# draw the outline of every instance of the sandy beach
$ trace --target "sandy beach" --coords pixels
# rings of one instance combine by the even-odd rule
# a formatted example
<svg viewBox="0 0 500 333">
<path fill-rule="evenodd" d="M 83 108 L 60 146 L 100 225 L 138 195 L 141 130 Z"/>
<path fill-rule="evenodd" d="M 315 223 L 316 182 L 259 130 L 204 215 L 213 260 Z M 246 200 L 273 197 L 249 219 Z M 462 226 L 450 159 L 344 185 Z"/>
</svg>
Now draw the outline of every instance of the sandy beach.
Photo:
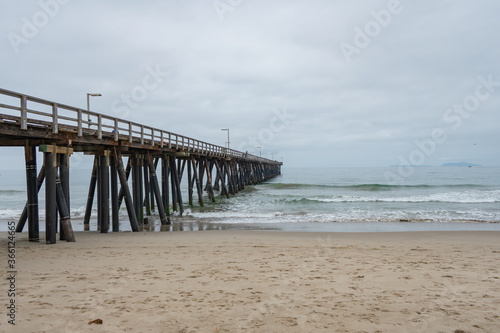
<svg viewBox="0 0 500 333">
<path fill-rule="evenodd" d="M 16 326 L 9 325 L 3 306 L 0 330 L 10 332 L 451 332 L 500 332 L 500 232 L 459 232 L 338 233 L 238 231 L 154 232 L 103 234 L 92 232 L 77 232 L 77 243 L 58 242 L 54 245 L 28 243 L 26 233 L 16 234 Z M 7 233 L 2 233 L 1 241 L 4 251 L 3 270 L 7 275 Z M 8 304 L 8 280 L 4 279 L 1 296 L 2 304 Z M 87 324 L 100 318 L 103 323 Z"/>
</svg>

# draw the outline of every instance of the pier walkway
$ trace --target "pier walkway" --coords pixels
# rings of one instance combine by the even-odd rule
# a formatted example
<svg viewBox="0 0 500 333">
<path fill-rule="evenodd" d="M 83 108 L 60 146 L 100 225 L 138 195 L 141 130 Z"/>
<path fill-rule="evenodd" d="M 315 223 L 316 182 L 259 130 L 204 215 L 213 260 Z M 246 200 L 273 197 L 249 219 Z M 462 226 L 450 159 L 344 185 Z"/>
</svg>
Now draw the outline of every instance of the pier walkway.
<svg viewBox="0 0 500 333">
<path fill-rule="evenodd" d="M 282 163 L 216 145 L 145 125 L 7 90 L 0 89 L 0 146 L 24 147 L 26 160 L 27 203 L 15 229 L 20 233 L 28 220 L 29 241 L 39 242 L 38 190 L 45 181 L 45 219 L 46 243 L 53 244 L 56 240 L 59 222 L 60 240 L 75 241 L 70 218 L 69 162 L 73 152 L 81 152 L 94 158 L 93 170 L 90 175 L 89 192 L 84 220 L 85 230 L 89 230 L 93 201 L 97 191 L 97 225 L 100 232 L 119 231 L 119 206 L 125 202 L 132 231 L 138 231 L 140 225 L 146 222 L 144 216 L 151 215 L 151 210 L 156 210 L 163 225 L 171 224 L 172 211 L 177 211 L 182 215 L 184 207 L 181 189 L 182 180 L 187 177 L 188 204 L 193 205 L 195 195 L 199 205 L 203 206 L 205 200 L 215 201 L 215 191 L 225 196 L 236 193 L 248 185 L 257 184 L 280 174 Z M 37 174 L 36 149 L 44 154 L 43 164 Z M 132 180 L 130 188 L 128 180 L 131 174 Z"/>
</svg>

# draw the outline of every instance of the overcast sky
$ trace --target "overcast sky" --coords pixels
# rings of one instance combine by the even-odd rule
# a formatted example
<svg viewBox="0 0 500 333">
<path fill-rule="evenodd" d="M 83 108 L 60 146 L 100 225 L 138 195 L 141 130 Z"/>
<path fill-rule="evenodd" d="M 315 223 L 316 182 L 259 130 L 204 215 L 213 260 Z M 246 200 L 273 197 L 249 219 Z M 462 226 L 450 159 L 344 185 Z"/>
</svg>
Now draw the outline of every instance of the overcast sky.
<svg viewBox="0 0 500 333">
<path fill-rule="evenodd" d="M 228 136 L 221 128 L 230 128 L 231 148 L 258 154 L 261 146 L 263 156 L 284 161 L 287 166 L 385 166 L 397 164 L 430 165 L 461 161 L 488 165 L 500 165 L 500 1 L 411 1 L 251 0 L 155 1 L 1 0 L 0 5 L 0 87 L 86 109 L 86 92 L 103 94 L 91 99 L 91 110 L 145 124 L 224 146 Z M 23 149 L 1 148 L 0 168 L 23 167 Z"/>
</svg>

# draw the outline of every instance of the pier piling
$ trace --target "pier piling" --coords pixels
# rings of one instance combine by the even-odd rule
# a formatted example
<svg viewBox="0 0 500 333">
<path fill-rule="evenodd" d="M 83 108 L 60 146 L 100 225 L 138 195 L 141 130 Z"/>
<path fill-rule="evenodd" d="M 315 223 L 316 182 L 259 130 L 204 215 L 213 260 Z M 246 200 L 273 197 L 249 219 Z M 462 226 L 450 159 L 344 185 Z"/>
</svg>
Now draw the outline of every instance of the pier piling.
<svg viewBox="0 0 500 333">
<path fill-rule="evenodd" d="M 70 218 L 70 186 L 69 181 L 70 177 L 69 172 L 69 154 L 59 154 L 59 180 L 62 192 L 64 196 L 65 200 L 68 218 Z M 61 215 L 60 226 L 60 240 L 67 240 L 65 229 L 63 226 L 62 216 Z"/>
<path fill-rule="evenodd" d="M 60 178 L 56 176 L 56 196 L 57 206 L 60 216 L 61 230 L 61 234 L 64 233 L 65 237 L 60 240 L 65 240 L 68 242 L 75 242 L 75 238 L 72 227 L 70 219 L 70 212 L 68 206 L 67 200 L 64 194 L 64 190 Z"/>
<path fill-rule="evenodd" d="M 54 159 L 54 153 L 50 152 L 44 152 L 44 163 L 46 172 L 45 189 L 45 207 L 46 241 L 47 244 L 56 244 L 56 233 L 57 229 L 56 222 L 57 207 L 56 202 L 56 162 Z"/>
<path fill-rule="evenodd" d="M 89 232 L 90 228 L 90 220 L 93 203 L 96 188 L 97 180 L 98 160 L 98 156 L 94 156 L 94 161 L 89 188 L 89 190 L 87 200 L 86 209 L 84 217 L 84 230 Z"/>
<path fill-rule="evenodd" d="M 18 224 L 17 229 L 22 231 L 26 220 L 23 213 L 26 211 L 28 219 L 28 226 L 29 242 L 39 242 L 39 226 L 38 203 L 38 192 L 41 185 L 39 187 L 38 184 L 37 171 L 36 154 L 36 146 L 31 146 L 28 142 L 25 147 L 26 167 L 27 196 L 28 200 L 22 215 L 21 219 Z M 40 171 L 42 182 L 45 174 L 45 167 Z"/>
<path fill-rule="evenodd" d="M 110 174 L 111 188 L 110 186 L 111 192 L 111 201 L 112 223 L 112 232 L 119 232 L 119 214 L 118 191 L 118 184 L 116 162 L 115 158 L 111 157 L 109 160 L 110 164 Z"/>
<path fill-rule="evenodd" d="M 135 232 L 139 231 L 138 223 L 134 205 L 132 199 L 126 176 L 120 151 L 115 148 L 114 149 L 113 153 L 115 160 L 121 187 L 123 190 L 123 195 L 125 202 L 131 226 L 132 231 Z"/>
</svg>

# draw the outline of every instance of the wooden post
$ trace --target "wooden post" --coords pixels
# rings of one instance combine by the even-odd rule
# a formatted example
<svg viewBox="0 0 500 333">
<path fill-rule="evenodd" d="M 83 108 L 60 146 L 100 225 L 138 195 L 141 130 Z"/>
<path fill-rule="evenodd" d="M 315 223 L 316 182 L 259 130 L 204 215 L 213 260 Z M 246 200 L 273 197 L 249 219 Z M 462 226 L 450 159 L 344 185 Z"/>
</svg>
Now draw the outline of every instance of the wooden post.
<svg viewBox="0 0 500 333">
<path fill-rule="evenodd" d="M 202 187 L 200 183 L 197 170 L 195 161 L 193 157 L 192 157 L 191 161 L 193 166 L 193 172 L 195 179 L 197 190 L 199 202 L 200 206 L 203 207 L 204 205 L 202 194 Z"/>
<path fill-rule="evenodd" d="M 177 207 L 177 190 L 176 185 L 175 174 L 177 174 L 176 168 L 175 157 L 170 156 L 172 157 L 169 157 L 170 161 L 169 163 L 170 169 L 171 182 L 172 196 L 172 209 L 174 212 L 178 210 Z"/>
<path fill-rule="evenodd" d="M 203 193 L 204 190 L 203 185 L 204 181 L 203 181 L 205 169 L 204 166 L 204 158 L 200 156 L 198 160 L 198 175 L 201 188 Z"/>
<path fill-rule="evenodd" d="M 214 167 L 215 165 L 215 160 L 211 159 L 209 162 L 209 178 L 212 179 Z M 210 193 L 212 197 L 212 201 L 215 202 L 215 198 L 214 189 L 211 182 L 210 191 Z"/>
<path fill-rule="evenodd" d="M 97 182 L 96 186 L 97 194 L 97 231 L 99 231 L 100 233 L 101 227 L 101 223 L 102 219 L 101 216 L 102 212 L 100 204 L 101 202 L 101 192 L 100 188 L 101 184 L 101 176 L 102 178 L 101 171 L 101 165 L 100 156 L 97 156 Z"/>
<path fill-rule="evenodd" d="M 56 197 L 56 164 L 54 160 L 54 153 L 50 152 L 44 152 L 44 163 L 46 171 L 45 192 L 45 201 L 46 215 L 45 219 L 46 227 L 46 244 L 56 244 L 56 216 L 57 212 Z"/>
<path fill-rule="evenodd" d="M 112 222 L 112 232 L 119 232 L 119 215 L 118 192 L 118 183 L 117 174 L 116 161 L 113 157 L 110 160 L 110 165 L 111 195 L 111 200 Z"/>
<path fill-rule="evenodd" d="M 59 160 L 60 180 L 59 178 L 61 188 L 64 196 L 67 207 L 68 217 L 70 217 L 70 197 L 69 174 L 69 154 L 59 154 Z M 60 240 L 66 240 L 66 235 L 63 226 L 62 216 L 61 215 L 60 226 Z M 59 211 L 62 209 L 58 207 Z"/>
<path fill-rule="evenodd" d="M 59 177 L 56 177 L 56 197 L 58 210 L 60 215 L 61 229 L 61 233 L 65 233 L 65 240 L 68 242 L 75 242 L 75 238 L 71 224 L 70 217 L 70 213 L 68 208 L 68 204 L 65 196 L 64 195 L 64 190 Z"/>
<path fill-rule="evenodd" d="M 137 158 L 135 153 L 133 153 L 130 157 L 131 165 L 132 185 L 132 196 L 135 214 L 136 214 L 136 219 L 139 220 L 138 216 L 137 201 L 138 201 L 137 194 L 137 188 L 136 184 L 138 180 L 137 179 L 137 168 L 136 166 L 137 162 Z"/>
<path fill-rule="evenodd" d="M 126 173 L 126 180 L 128 181 L 130 175 L 131 169 L 131 157 L 129 157 L 128 160 L 125 173 Z M 118 197 L 118 209 L 120 208 L 123 200 L 124 194 L 123 190 L 121 187 L 120 190 Z"/>
<path fill-rule="evenodd" d="M 253 164 L 251 161 L 249 164 L 249 178 L 250 184 L 254 185 L 254 177 Z"/>
<path fill-rule="evenodd" d="M 224 167 L 225 173 L 227 176 L 227 183 L 228 191 L 230 194 L 234 194 L 233 184 L 232 179 L 230 167 L 230 161 L 224 161 Z"/>
<path fill-rule="evenodd" d="M 162 201 L 162 198 L 154 166 L 152 162 L 150 154 L 148 152 L 147 159 L 147 163 L 149 164 L 149 168 L 151 184 L 154 193 L 156 198 L 159 213 L 161 222 L 162 225 L 166 225 L 171 224 L 170 219 L 170 218 L 166 216 Z"/>
<path fill-rule="evenodd" d="M 97 222 L 101 226 L 100 231 L 102 233 L 108 233 L 109 227 L 109 171 L 108 152 L 105 152 L 105 154 L 99 157 L 99 191 L 100 195 L 99 206 L 98 208 L 100 221 Z"/>
<path fill-rule="evenodd" d="M 220 174 L 218 168 L 216 168 L 216 177 L 213 186 L 214 191 L 220 191 L 220 184 L 219 186 L 220 180 Z M 217 165 L 217 160 L 215 160 L 214 163 L 214 165 Z"/>
<path fill-rule="evenodd" d="M 150 202 L 151 208 L 151 210 L 154 211 L 156 210 L 155 206 L 155 202 L 154 191 L 152 187 L 151 186 L 150 198 L 151 204 Z M 154 161 L 154 171 L 157 172 L 157 167 L 160 159 L 159 158 L 155 158 Z"/>
<path fill-rule="evenodd" d="M 211 174 L 209 164 L 208 166 L 209 162 L 208 159 L 205 164 L 205 167 L 207 175 L 207 191 L 209 199 L 213 201 L 211 202 L 215 202 L 215 197 L 213 191 L 211 180 Z"/>
<path fill-rule="evenodd" d="M 241 190 L 244 190 L 245 186 L 245 174 L 243 161 L 242 161 L 238 163 L 238 167 L 239 171 L 240 182 Z"/>
<path fill-rule="evenodd" d="M 144 179 L 145 195 L 144 202 L 146 209 L 146 215 L 150 216 L 151 214 L 151 207 L 150 196 L 151 190 L 149 177 L 150 177 L 148 169 L 148 163 L 143 163 L 144 175 Z M 152 162 L 151 165 L 153 165 Z"/>
<path fill-rule="evenodd" d="M 139 224 L 144 224 L 144 200 L 143 202 L 144 194 L 144 185 L 143 172 L 143 168 L 144 162 L 143 155 L 139 155 L 138 166 L 138 178 L 139 182 L 138 187 L 138 196 L 140 201 L 138 205 L 139 205 Z"/>
<path fill-rule="evenodd" d="M 247 180 L 247 184 L 245 185 L 251 185 L 252 183 L 251 165 L 251 163 L 250 162 L 246 162 L 246 168 Z"/>
<path fill-rule="evenodd" d="M 170 216 L 169 189 L 169 158 L 164 155 L 160 158 L 162 158 L 162 198 L 164 206 L 165 211 L 167 216 Z"/>
<path fill-rule="evenodd" d="M 245 182 L 245 186 L 251 185 L 250 184 L 250 179 L 249 164 L 246 160 L 244 163 L 244 170 Z"/>
<path fill-rule="evenodd" d="M 184 210 L 183 207 L 182 197 L 181 192 L 180 185 L 179 174 L 177 170 L 175 170 L 175 157 L 173 157 L 172 156 L 174 169 L 172 171 L 174 177 L 176 192 L 176 196 L 179 206 L 179 214 L 182 216 Z"/>
<path fill-rule="evenodd" d="M 37 180 L 36 150 L 36 146 L 30 146 L 28 142 L 25 148 L 26 169 L 27 191 L 27 205 L 24 207 L 28 217 L 28 226 L 29 242 L 39 242 L 39 223 L 38 200 L 38 192 L 39 188 Z M 23 229 L 26 220 L 26 216 L 23 222 L 18 224 L 17 229 Z M 42 170 L 46 170 L 43 167 Z"/>
<path fill-rule="evenodd" d="M 238 173 L 236 167 L 236 161 L 233 160 L 232 163 L 230 163 L 232 171 L 232 176 L 233 184 L 234 194 L 237 194 L 239 190 L 238 179 Z"/>
<path fill-rule="evenodd" d="M 119 178 L 121 185 L 122 190 L 123 188 L 124 197 L 129 218 L 131 226 L 132 231 L 135 232 L 139 231 L 139 229 L 133 202 L 131 194 L 129 189 L 120 151 L 114 147 L 114 156 L 118 173 Z"/>
<path fill-rule="evenodd" d="M 188 196 L 189 206 L 193 207 L 193 188 L 192 169 L 192 164 L 190 160 L 188 162 L 187 168 L 188 166 Z"/>
<path fill-rule="evenodd" d="M 132 161 L 132 179 L 134 207 L 136 215 L 137 221 L 141 225 L 143 222 L 143 204 L 141 192 L 141 185 L 142 181 L 141 181 L 140 156 L 134 153 Z"/>
<path fill-rule="evenodd" d="M 17 233 L 21 233 L 23 231 L 26 221 L 28 217 L 28 200 L 24 207 L 23 211 L 20 218 L 19 219 L 16 227 L 16 231 Z M 38 175 L 36 183 L 37 187 L 37 193 L 39 192 L 42 184 L 45 178 L 45 167 L 43 164 L 42 167 Z M 38 207 L 37 209 L 35 214 L 38 215 Z M 39 222 L 36 223 L 37 227 L 38 230 L 38 228 Z M 37 197 L 37 202 L 38 200 L 38 195 Z M 38 202 L 37 205 L 38 206 Z"/>
<path fill-rule="evenodd" d="M 215 164 L 218 173 L 220 176 L 221 186 L 221 190 L 220 194 L 222 195 L 226 195 L 227 198 L 229 198 L 229 194 L 225 184 L 224 175 L 222 171 L 221 172 L 221 168 L 217 162 L 217 160 Z"/>
<path fill-rule="evenodd" d="M 90 229 L 89 225 L 95 192 L 97 180 L 97 175 L 98 159 L 97 154 L 94 158 L 94 163 L 92 172 L 91 177 L 89 189 L 87 201 L 86 210 L 84 218 L 84 229 L 85 231 L 89 231 Z"/>
</svg>

